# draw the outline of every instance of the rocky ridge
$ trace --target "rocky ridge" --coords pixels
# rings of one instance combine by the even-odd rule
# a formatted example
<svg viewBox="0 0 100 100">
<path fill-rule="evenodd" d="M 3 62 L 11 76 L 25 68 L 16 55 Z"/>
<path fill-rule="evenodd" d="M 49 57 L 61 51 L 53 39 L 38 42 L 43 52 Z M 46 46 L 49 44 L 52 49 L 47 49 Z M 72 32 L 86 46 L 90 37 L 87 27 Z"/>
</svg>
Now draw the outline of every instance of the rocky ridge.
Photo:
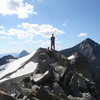
<svg viewBox="0 0 100 100">
<path fill-rule="evenodd" d="M 34 72 L 29 74 L 12 79 L 0 83 L 0 91 L 3 91 L 7 93 L 16 100 L 100 100 L 99 93 L 99 92 L 96 87 L 96 85 L 92 77 L 91 73 L 88 72 L 88 67 L 92 67 L 91 66 L 88 62 L 85 57 L 77 53 L 73 59 L 69 60 L 63 55 L 60 52 L 56 51 L 50 51 L 50 53 L 49 54 L 45 53 L 45 49 L 41 48 L 39 48 L 36 53 L 35 53 L 31 59 L 32 60 L 38 63 L 37 67 Z M 81 70 L 87 70 L 87 72 L 85 73 L 80 72 L 81 65 L 85 67 Z M 1 95 L 0 93 L 0 100 L 1 100 Z M 2 99 L 3 100 L 9 100 L 7 99 Z M 12 98 L 11 100 L 13 100 Z"/>
<path fill-rule="evenodd" d="M 91 65 L 91 68 L 88 70 L 92 70 L 91 73 L 95 82 L 96 82 L 97 86 L 97 89 L 98 87 L 100 91 L 100 79 L 99 81 L 100 73 L 100 44 L 97 43 L 89 38 L 86 39 L 80 43 L 73 47 L 68 49 L 63 50 L 59 51 L 66 56 L 68 57 L 69 56 L 74 54 L 75 53 L 79 53 L 84 56 L 85 56 L 88 61 Z"/>
</svg>

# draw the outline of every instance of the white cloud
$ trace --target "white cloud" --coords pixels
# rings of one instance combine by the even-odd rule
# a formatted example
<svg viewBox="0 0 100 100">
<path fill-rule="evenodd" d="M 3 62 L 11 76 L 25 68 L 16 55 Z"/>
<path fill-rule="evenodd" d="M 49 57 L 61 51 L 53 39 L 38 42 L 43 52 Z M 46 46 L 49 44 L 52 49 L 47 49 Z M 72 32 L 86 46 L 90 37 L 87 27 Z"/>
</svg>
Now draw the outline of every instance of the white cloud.
<svg viewBox="0 0 100 100">
<path fill-rule="evenodd" d="M 19 29 L 21 26 L 19 23 L 18 25 Z"/>
<path fill-rule="evenodd" d="M 11 28 L 5 31 L 5 30 L 4 28 L 1 32 L 0 30 L 0 34 L 7 35 L 11 37 L 12 36 L 18 36 L 16 37 L 20 40 L 24 39 L 24 40 L 25 43 L 29 42 L 36 43 L 34 40 L 33 42 L 33 38 L 36 36 L 42 36 L 44 38 L 50 38 L 51 36 L 51 34 L 56 34 L 54 35 L 62 34 L 65 32 L 63 31 L 58 29 L 52 26 L 53 25 L 45 24 L 41 25 L 37 24 L 23 23 L 22 24 L 18 24 L 18 29 L 12 28 Z M 37 41 L 38 43 L 42 41 L 39 41 L 41 40 Z"/>
<path fill-rule="evenodd" d="M 9 40 L 13 38 L 12 37 L 8 37 Z"/>
<path fill-rule="evenodd" d="M 42 43 L 41 43 L 40 47 L 49 47 L 50 45 L 50 41 L 46 41 Z"/>
<path fill-rule="evenodd" d="M 43 42 L 43 40 L 35 40 L 37 41 L 33 40 L 35 41 L 31 40 L 26 40 L 22 42 L 26 43 L 31 42 L 31 43 L 36 44 Z"/>
<path fill-rule="evenodd" d="M 35 46 L 38 47 L 44 47 L 45 48 L 50 47 L 51 49 L 51 44 L 50 40 L 43 41 L 43 39 L 40 43 L 39 40 L 37 43 L 39 44 Z M 56 44 L 55 45 L 57 50 L 60 50 L 65 47 L 62 46 L 59 46 L 59 43 L 61 43 L 61 41 L 56 40 Z M 34 42 L 36 43 L 35 40 Z"/>
<path fill-rule="evenodd" d="M 9 42 L 9 44 L 20 44 L 18 42 L 12 41 L 14 42 Z"/>
<path fill-rule="evenodd" d="M 27 32 L 33 33 L 35 35 L 40 35 L 45 38 L 47 38 L 51 36 L 51 34 L 62 34 L 65 32 L 56 28 L 51 25 L 47 24 L 40 25 L 36 24 L 22 23 L 21 25 L 25 30 L 26 28 Z"/>
<path fill-rule="evenodd" d="M 35 46 L 38 47 L 44 47 L 45 48 L 50 47 L 50 41 L 48 39 L 47 41 L 43 41 L 37 45 Z"/>
<path fill-rule="evenodd" d="M 11 37 L 4 36 L 0 36 L 0 39 L 9 39 L 10 41 Z"/>
<path fill-rule="evenodd" d="M 62 24 L 64 27 L 68 25 L 65 23 Z"/>
<path fill-rule="evenodd" d="M 0 26 L 0 29 L 4 29 L 4 26 Z"/>
<path fill-rule="evenodd" d="M 22 30 L 12 29 L 14 28 L 8 30 L 8 35 L 16 35 L 19 40 L 24 39 L 33 39 L 33 34 L 30 33 L 26 31 L 21 29 Z"/>
<path fill-rule="evenodd" d="M 5 30 L 1 30 L 3 31 L 0 31 L 0 34 L 6 34 Z"/>
<path fill-rule="evenodd" d="M 0 39 L 6 39 L 8 37 L 2 36 L 0 36 Z"/>
<path fill-rule="evenodd" d="M 36 41 L 32 41 L 33 45 L 34 44 L 42 43 L 44 41 L 42 40 L 38 40 Z"/>
<path fill-rule="evenodd" d="M 5 51 L 0 49 L 0 54 L 3 54 L 4 52 Z"/>
<path fill-rule="evenodd" d="M 79 36 L 77 37 L 85 37 L 89 34 L 85 33 L 81 33 L 77 35 Z"/>
<path fill-rule="evenodd" d="M 26 2 L 23 1 L 25 0 L 0 0 L 0 14 L 5 15 L 13 15 L 14 14 L 18 16 L 18 18 L 26 18 L 31 14 L 35 14 L 36 16 L 37 12 L 34 10 L 34 6 Z"/>
</svg>

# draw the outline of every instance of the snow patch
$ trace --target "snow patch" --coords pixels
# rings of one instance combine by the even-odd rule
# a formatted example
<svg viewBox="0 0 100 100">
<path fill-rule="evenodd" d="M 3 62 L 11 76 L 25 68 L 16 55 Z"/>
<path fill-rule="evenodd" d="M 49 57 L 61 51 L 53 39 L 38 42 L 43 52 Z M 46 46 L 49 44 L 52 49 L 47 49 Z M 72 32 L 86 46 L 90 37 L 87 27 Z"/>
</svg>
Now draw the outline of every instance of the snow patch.
<svg viewBox="0 0 100 100">
<path fill-rule="evenodd" d="M 36 74 L 33 78 L 35 82 L 39 81 L 40 80 L 44 77 L 50 72 L 48 71 L 44 72 L 46 73 L 40 74 Z"/>
<path fill-rule="evenodd" d="M 10 62 L 8 63 L 15 61 L 15 59 L 8 59 L 7 62 Z"/>
<path fill-rule="evenodd" d="M 7 77 L 9 78 L 5 78 L 1 80 L 0 81 L 0 82 L 3 81 L 7 80 L 11 78 L 16 78 L 16 77 L 30 73 L 34 71 L 37 65 L 38 64 L 31 61 L 28 62 L 28 63 L 21 68 L 20 67 L 24 64 L 26 63 L 25 62 L 29 60 L 34 54 L 35 53 L 32 53 L 28 55 L 18 59 L 10 63 L 0 66 L 0 68 L 3 68 L 5 70 L 1 70 L 0 73 L 0 79 L 6 75 L 10 73 L 14 73 L 9 76 Z"/>
<path fill-rule="evenodd" d="M 10 78 L 13 78 L 18 77 L 23 75 L 28 74 L 32 72 L 34 72 L 35 68 L 36 70 L 37 64 L 38 63 L 30 62 L 24 66 L 24 68 L 19 69 L 19 70 L 10 76 Z"/>
<path fill-rule="evenodd" d="M 72 55 L 68 57 L 68 60 L 74 59 L 75 57 L 75 55 Z"/>
</svg>

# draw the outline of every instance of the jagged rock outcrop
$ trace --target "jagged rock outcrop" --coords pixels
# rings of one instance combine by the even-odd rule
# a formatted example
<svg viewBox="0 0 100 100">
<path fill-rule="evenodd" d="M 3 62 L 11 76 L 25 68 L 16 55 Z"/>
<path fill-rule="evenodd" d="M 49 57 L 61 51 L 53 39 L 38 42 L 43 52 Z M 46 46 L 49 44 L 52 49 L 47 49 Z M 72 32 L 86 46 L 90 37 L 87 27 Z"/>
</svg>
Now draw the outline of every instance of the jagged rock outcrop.
<svg viewBox="0 0 100 100">
<path fill-rule="evenodd" d="M 92 75 L 90 74 L 82 73 L 82 70 L 80 74 L 80 71 L 81 65 L 84 70 L 89 70 L 88 69 L 88 67 L 91 67 L 88 62 L 85 58 L 84 56 L 77 54 L 73 60 L 68 60 L 65 56 L 54 50 L 50 51 L 50 54 L 45 53 L 45 49 L 39 48 L 36 53 L 32 56 L 30 60 L 38 63 L 38 64 L 34 72 L 14 79 L 7 80 L 6 83 L 7 86 L 9 84 L 9 87 L 5 87 L 3 87 L 3 85 L 5 82 L 1 83 L 0 82 L 0 87 L 4 89 L 7 93 L 12 94 L 16 100 L 98 100 L 100 99 L 98 90 L 95 83 L 92 79 Z M 14 86 L 18 88 L 19 89 L 13 89 L 13 86 Z M 12 90 L 14 91 L 9 91 L 8 92 L 10 86 L 10 88 Z M 13 81 L 13 85 L 12 84 L 10 85 L 9 83 L 11 82 L 12 83 Z M 86 69 L 84 69 L 83 65 L 84 66 L 86 66 Z M 15 83 L 16 85 L 16 86 L 14 85 Z M 77 68 L 78 66 L 78 70 Z"/>
<path fill-rule="evenodd" d="M 95 98 L 88 93 L 83 93 L 82 96 L 82 98 L 78 97 L 74 97 L 70 95 L 68 97 L 69 100 L 97 100 Z"/>
<path fill-rule="evenodd" d="M 75 56 L 72 60 L 71 58 L 71 62 L 70 60 L 72 66 L 74 66 L 74 70 L 79 73 L 83 75 L 83 77 L 87 78 L 92 81 L 93 81 L 93 77 L 92 74 L 93 76 L 92 67 L 87 60 L 86 57 L 85 57 L 82 55 L 78 53 L 74 53 L 74 57 Z"/>
<path fill-rule="evenodd" d="M 16 80 L 9 80 L 11 81 L 6 81 L 2 84 L 0 86 L 0 90 L 5 92 L 11 94 L 16 91 L 22 92 L 21 91 L 21 89 L 17 82 L 14 81 Z"/>
<path fill-rule="evenodd" d="M 62 50 L 60 52 L 68 57 L 77 52 L 78 53 L 79 53 L 87 58 L 88 62 L 92 65 L 90 69 L 91 71 L 92 69 L 91 75 L 92 73 L 93 78 L 97 85 L 97 89 L 98 87 L 100 91 L 100 78 L 99 80 L 100 74 L 100 44 L 97 43 L 89 38 L 87 38 L 87 39 L 83 41 L 77 45 L 73 47 L 68 49 Z M 80 74 L 81 72 L 83 70 L 80 70 Z"/>
<path fill-rule="evenodd" d="M 37 98 L 39 98 L 41 100 L 61 100 L 56 96 L 58 95 L 56 95 L 52 92 L 46 89 L 42 88 L 37 92 Z"/>
<path fill-rule="evenodd" d="M 76 52 L 80 53 L 86 57 L 88 58 L 86 59 L 93 61 L 99 58 L 100 58 L 100 52 L 99 54 L 100 46 L 100 45 L 89 38 L 87 38 L 87 39 L 83 41 L 77 45 L 73 47 L 68 49 L 63 50 L 59 51 L 67 56 L 69 56 Z"/>
</svg>

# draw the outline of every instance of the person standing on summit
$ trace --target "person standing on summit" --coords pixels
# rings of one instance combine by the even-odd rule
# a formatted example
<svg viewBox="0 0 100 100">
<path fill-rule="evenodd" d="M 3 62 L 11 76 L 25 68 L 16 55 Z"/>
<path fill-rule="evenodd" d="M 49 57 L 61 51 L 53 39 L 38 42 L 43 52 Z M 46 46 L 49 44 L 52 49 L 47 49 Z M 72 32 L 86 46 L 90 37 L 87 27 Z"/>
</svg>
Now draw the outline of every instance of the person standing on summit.
<svg viewBox="0 0 100 100">
<path fill-rule="evenodd" d="M 55 39 L 54 34 L 52 34 L 51 41 L 51 50 L 54 49 L 55 51 Z"/>
</svg>

